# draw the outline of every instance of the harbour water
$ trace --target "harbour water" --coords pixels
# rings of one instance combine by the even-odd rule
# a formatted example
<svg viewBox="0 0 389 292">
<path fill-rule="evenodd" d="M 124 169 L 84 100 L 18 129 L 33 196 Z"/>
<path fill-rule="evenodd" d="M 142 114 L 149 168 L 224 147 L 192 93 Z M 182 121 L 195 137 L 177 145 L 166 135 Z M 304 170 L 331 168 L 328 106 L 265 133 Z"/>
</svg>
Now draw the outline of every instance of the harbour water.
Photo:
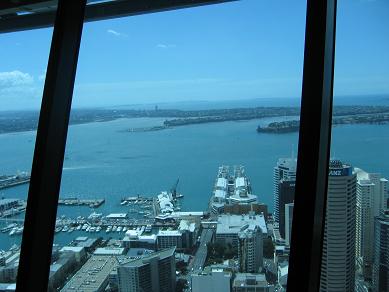
<svg viewBox="0 0 389 292">
<path fill-rule="evenodd" d="M 124 119 L 106 122 L 70 126 L 69 130 L 61 189 L 61 197 L 96 198 L 105 198 L 105 203 L 96 211 L 105 214 L 116 212 L 127 212 L 129 208 L 120 204 L 122 198 L 138 194 L 155 196 L 164 190 L 169 190 L 178 178 L 181 179 L 177 190 L 185 196 L 182 205 L 183 210 L 201 211 L 206 209 L 219 165 L 244 165 L 255 194 L 272 209 L 273 195 L 272 175 L 274 166 L 278 158 L 290 156 L 297 151 L 298 133 L 290 133 L 281 135 L 256 133 L 257 124 L 264 124 L 278 119 L 268 119 L 234 122 L 213 123 L 180 127 L 161 131 L 129 133 L 127 129 L 133 127 L 147 127 L 161 124 L 164 119 L 141 118 L 139 119 Z M 346 162 L 370 172 L 381 172 L 384 176 L 389 177 L 389 169 L 387 147 L 389 143 L 389 125 L 343 125 L 333 128 L 332 155 Z M 35 140 L 35 131 L 0 135 L 0 168 L 2 173 L 11 174 L 21 171 L 30 171 Z M 65 215 L 71 217 L 88 216 L 93 210 L 86 206 L 59 206 L 58 216 Z M 1 197 L 12 198 L 27 198 L 28 184 L 0 191 Z M 0 249 L 8 249 L 12 243 L 20 243 L 20 237 L 0 233 Z M 65 243 L 84 232 L 76 231 L 72 233 L 60 232 L 55 239 L 56 243 Z M 111 237 L 122 237 L 116 234 Z"/>
</svg>

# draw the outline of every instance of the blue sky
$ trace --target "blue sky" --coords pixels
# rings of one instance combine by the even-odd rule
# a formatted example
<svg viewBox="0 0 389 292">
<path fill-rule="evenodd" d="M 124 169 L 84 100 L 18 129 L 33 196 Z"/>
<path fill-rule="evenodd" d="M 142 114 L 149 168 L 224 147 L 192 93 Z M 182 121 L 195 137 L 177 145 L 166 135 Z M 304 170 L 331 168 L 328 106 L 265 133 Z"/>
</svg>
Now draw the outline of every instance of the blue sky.
<svg viewBox="0 0 389 292">
<path fill-rule="evenodd" d="M 306 4 L 303 0 L 289 1 L 244 0 L 237 2 L 89 23 L 84 25 L 73 103 L 74 107 L 96 106 L 205 100 L 211 101 L 262 98 L 299 97 L 301 92 Z M 337 41 L 335 73 L 335 95 L 389 94 L 389 0 L 340 0 L 338 7 Z M 0 109 L 10 109 L 39 108 L 50 45 L 52 29 L 37 30 L 0 35 Z"/>
</svg>

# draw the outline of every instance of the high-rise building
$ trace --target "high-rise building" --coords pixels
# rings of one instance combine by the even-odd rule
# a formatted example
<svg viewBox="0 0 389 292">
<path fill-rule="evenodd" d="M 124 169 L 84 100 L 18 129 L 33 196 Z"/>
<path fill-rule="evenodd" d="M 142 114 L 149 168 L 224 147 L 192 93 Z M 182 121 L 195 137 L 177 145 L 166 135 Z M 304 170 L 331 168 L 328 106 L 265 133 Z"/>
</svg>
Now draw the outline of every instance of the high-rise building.
<svg viewBox="0 0 389 292">
<path fill-rule="evenodd" d="M 243 226 L 241 231 L 238 234 L 238 256 L 240 267 L 240 272 L 258 273 L 260 268 L 263 266 L 263 238 L 261 228 L 257 225 L 252 224 Z"/>
<path fill-rule="evenodd" d="M 285 241 L 286 245 L 290 245 L 291 237 L 292 224 L 293 220 L 293 215 L 294 203 L 290 203 L 285 205 Z"/>
<path fill-rule="evenodd" d="M 212 268 L 206 267 L 203 271 L 196 273 L 191 273 L 191 292 L 218 291 L 228 292 L 231 290 L 231 286 L 232 272 L 218 268 Z"/>
<path fill-rule="evenodd" d="M 331 160 L 330 164 L 328 184 L 327 201 L 324 235 L 320 287 L 320 291 L 327 292 L 337 292 L 335 291 L 350 292 L 355 290 L 355 240 L 356 192 L 356 174 L 353 173 L 353 168 L 349 165 L 344 164 L 338 160 Z"/>
<path fill-rule="evenodd" d="M 266 237 L 268 233 L 265 219 L 263 215 L 257 215 L 253 213 L 249 213 L 248 215 L 227 215 L 223 214 L 218 216 L 218 220 L 216 228 L 216 242 L 226 246 L 231 245 L 232 248 L 237 250 L 239 243 L 239 233 L 244 230 L 253 225 L 261 229 L 262 236 Z"/>
<path fill-rule="evenodd" d="M 118 276 L 118 283 L 119 291 L 125 292 L 129 291 L 138 292 L 166 292 L 175 291 L 176 276 L 175 269 L 175 247 L 154 253 L 148 256 L 125 263 L 119 266 L 117 270 Z"/>
<path fill-rule="evenodd" d="M 375 238 L 374 253 L 373 276 L 373 282 L 372 284 L 373 292 L 389 291 L 389 209 L 384 209 L 379 216 L 375 218 Z"/>
<path fill-rule="evenodd" d="M 368 173 L 360 169 L 355 168 L 355 172 L 357 175 L 357 189 L 356 212 L 356 251 L 357 263 L 362 270 L 365 279 L 371 279 L 373 259 L 374 249 L 374 218 L 380 214 L 380 211 L 386 207 L 387 191 L 388 180 L 381 177 L 381 175 L 377 173 Z"/>
<path fill-rule="evenodd" d="M 278 208 L 279 212 L 279 229 L 281 237 L 285 239 L 285 205 L 293 202 L 294 201 L 295 191 L 295 180 L 286 179 L 282 179 L 279 184 L 279 204 Z"/>
<path fill-rule="evenodd" d="M 280 158 L 277 163 L 277 165 L 274 169 L 273 177 L 274 193 L 274 219 L 277 223 L 280 220 L 279 215 L 279 184 L 281 180 L 295 180 L 296 176 L 297 159 L 293 158 Z"/>
<path fill-rule="evenodd" d="M 272 292 L 276 289 L 274 289 L 274 285 L 272 285 L 267 282 L 265 274 L 238 273 L 237 273 L 235 278 L 233 282 L 232 289 L 233 292 L 249 292 L 253 291 L 258 292 Z"/>
</svg>

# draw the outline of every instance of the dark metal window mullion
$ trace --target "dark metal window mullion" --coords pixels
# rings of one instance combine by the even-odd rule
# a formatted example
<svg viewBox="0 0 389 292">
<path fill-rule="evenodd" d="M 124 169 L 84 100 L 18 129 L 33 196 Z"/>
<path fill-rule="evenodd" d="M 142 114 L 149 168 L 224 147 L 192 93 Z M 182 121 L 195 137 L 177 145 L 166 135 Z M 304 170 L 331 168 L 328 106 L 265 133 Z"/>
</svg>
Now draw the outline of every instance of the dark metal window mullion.
<svg viewBox="0 0 389 292">
<path fill-rule="evenodd" d="M 328 169 L 331 139 L 334 61 L 336 17 L 336 0 L 307 0 L 307 9 L 305 45 L 300 125 L 297 171 L 295 196 L 289 265 L 287 291 L 319 291 L 320 281 L 322 249 L 323 242 L 326 204 L 328 176 Z"/>
<path fill-rule="evenodd" d="M 71 104 L 84 17 L 86 0 L 59 0 L 53 33 L 40 114 L 34 153 L 25 219 L 16 289 L 18 291 L 47 291 L 52 249 L 63 163 Z"/>
</svg>

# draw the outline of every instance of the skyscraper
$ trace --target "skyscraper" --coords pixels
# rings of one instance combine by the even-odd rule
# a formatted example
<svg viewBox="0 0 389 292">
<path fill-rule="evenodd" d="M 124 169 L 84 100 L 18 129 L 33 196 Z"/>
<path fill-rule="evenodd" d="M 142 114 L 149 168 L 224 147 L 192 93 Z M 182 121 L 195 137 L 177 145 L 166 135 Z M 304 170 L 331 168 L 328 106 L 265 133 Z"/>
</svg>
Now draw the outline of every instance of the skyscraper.
<svg viewBox="0 0 389 292">
<path fill-rule="evenodd" d="M 285 205 L 293 202 L 294 201 L 295 193 L 295 180 L 293 179 L 282 179 L 279 184 L 279 204 L 278 208 L 279 212 L 279 229 L 281 237 L 285 239 Z"/>
<path fill-rule="evenodd" d="M 382 210 L 381 215 L 375 218 L 375 238 L 374 253 L 373 276 L 373 292 L 389 291 L 389 209 L 384 209 L 386 210 Z"/>
<path fill-rule="evenodd" d="M 134 260 L 121 265 L 117 268 L 118 275 L 119 291 L 128 292 L 126 291 L 141 292 L 166 292 L 175 291 L 176 274 L 175 273 L 175 259 L 174 255 L 175 251 L 175 247 L 154 253 L 146 257 Z"/>
<path fill-rule="evenodd" d="M 357 176 L 356 226 L 356 255 L 358 264 L 362 270 L 365 279 L 371 279 L 374 249 L 374 218 L 380 215 L 381 210 L 386 207 L 387 189 L 388 180 L 382 178 L 380 174 L 374 173 L 368 173 L 360 169 L 355 168 Z"/>
<path fill-rule="evenodd" d="M 295 180 L 296 176 L 297 159 L 293 158 L 280 158 L 277 163 L 277 167 L 274 167 L 273 175 L 274 197 L 274 218 L 275 222 L 279 222 L 280 218 L 279 217 L 279 184 L 281 180 Z"/>
<path fill-rule="evenodd" d="M 350 292 L 355 290 L 355 230 L 356 200 L 356 174 L 353 174 L 352 166 L 344 164 L 338 160 L 331 160 L 329 172 L 325 226 L 323 245 L 322 263 L 320 285 L 320 291 L 327 292 Z"/>
<path fill-rule="evenodd" d="M 263 240 L 261 228 L 259 226 L 252 224 L 243 226 L 241 231 L 238 234 L 238 256 L 240 267 L 240 272 L 259 273 L 259 268 L 263 266 Z"/>
<path fill-rule="evenodd" d="M 286 245 L 290 245 L 291 235 L 292 226 L 293 216 L 294 203 L 290 203 L 285 205 L 285 239 Z"/>
</svg>

